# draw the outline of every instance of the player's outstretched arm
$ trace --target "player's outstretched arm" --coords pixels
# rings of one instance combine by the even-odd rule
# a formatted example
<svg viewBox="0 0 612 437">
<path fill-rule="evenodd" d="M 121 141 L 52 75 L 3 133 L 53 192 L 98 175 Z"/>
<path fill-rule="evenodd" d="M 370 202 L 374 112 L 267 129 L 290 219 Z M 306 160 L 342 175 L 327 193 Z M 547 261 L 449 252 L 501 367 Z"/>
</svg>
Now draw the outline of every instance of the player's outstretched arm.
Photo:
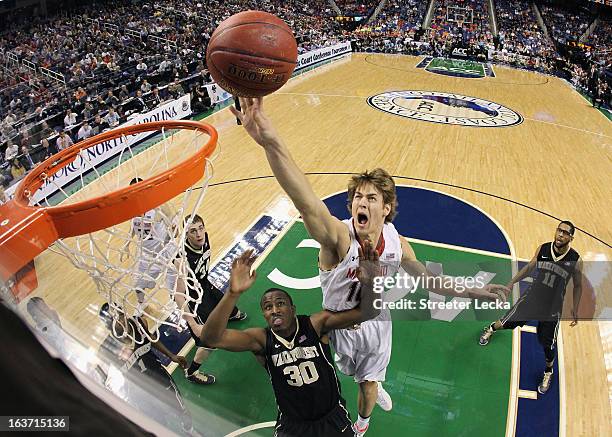
<svg viewBox="0 0 612 437">
<path fill-rule="evenodd" d="M 243 351 L 260 352 L 265 346 L 265 330 L 261 328 L 251 328 L 242 331 L 227 329 L 227 323 L 232 311 L 241 295 L 254 283 L 256 276 L 255 272 L 251 273 L 251 267 L 256 258 L 252 250 L 248 250 L 233 261 L 230 282 L 230 288 L 209 316 L 201 331 L 200 338 L 203 343 L 210 347 L 214 347 L 237 352 Z"/>
<path fill-rule="evenodd" d="M 302 215 L 306 227 L 311 236 L 323 246 L 334 249 L 338 246 L 340 238 L 349 238 L 346 228 L 339 220 L 332 216 L 327 208 L 314 192 L 308 180 L 293 159 L 287 147 L 277 133 L 269 118 L 265 114 L 263 107 L 263 98 L 240 98 L 241 112 L 231 107 L 232 113 L 239 119 L 250 136 L 264 148 L 268 162 L 277 180 Z"/>
<path fill-rule="evenodd" d="M 497 300 L 506 301 L 506 296 L 510 290 L 504 286 L 495 284 L 490 284 L 483 287 L 472 288 L 466 287 L 463 280 L 459 281 L 455 278 L 448 276 L 435 280 L 439 277 L 430 272 L 417 258 L 410 244 L 406 241 L 404 237 L 401 237 L 402 251 L 402 258 L 401 265 L 408 274 L 415 278 L 419 278 L 421 287 L 438 294 L 459 297 L 467 297 L 477 299 Z"/>
<path fill-rule="evenodd" d="M 530 261 L 515 275 L 507 285 L 508 290 L 512 290 L 513 286 L 520 281 L 531 274 L 532 271 L 536 268 L 537 262 L 537 258 L 540 248 L 538 246 L 534 255 Z"/>
<path fill-rule="evenodd" d="M 380 314 L 381 305 L 376 305 L 375 300 L 380 298 L 379 291 L 375 289 L 375 278 L 380 276 L 380 267 L 379 258 L 377 253 L 369 240 L 365 240 L 363 248 L 359 248 L 359 259 L 360 261 L 357 276 L 360 282 L 360 302 L 359 306 L 350 310 L 337 312 L 333 312 L 325 310 L 315 314 L 311 315 L 311 323 L 317 332 L 322 335 L 334 329 L 339 329 L 346 328 L 361 322 L 375 318 Z"/>
<path fill-rule="evenodd" d="M 168 350 L 166 346 L 159 340 L 153 343 L 153 347 L 168 357 L 172 361 L 177 363 L 180 367 L 184 369 L 188 367 L 188 364 L 185 357 L 181 355 L 177 355 Z"/>
</svg>

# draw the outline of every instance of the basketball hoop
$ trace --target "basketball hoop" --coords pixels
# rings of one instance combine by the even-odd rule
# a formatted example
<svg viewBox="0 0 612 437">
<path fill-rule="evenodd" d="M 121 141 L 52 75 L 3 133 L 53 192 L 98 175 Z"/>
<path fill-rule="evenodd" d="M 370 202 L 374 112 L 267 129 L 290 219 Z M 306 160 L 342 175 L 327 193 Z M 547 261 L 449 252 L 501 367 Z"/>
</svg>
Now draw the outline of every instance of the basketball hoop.
<svg viewBox="0 0 612 437">
<path fill-rule="evenodd" d="M 141 334 L 155 342 L 159 337 L 159 325 L 166 324 L 180 329 L 181 318 L 167 319 L 176 308 L 174 297 L 178 277 L 194 285 L 193 275 L 184 259 L 185 215 L 196 213 L 201 204 L 212 173 L 211 157 L 216 148 L 218 135 L 214 127 L 202 122 L 190 121 L 160 121 L 129 126 L 105 132 L 63 150 L 34 168 L 21 182 L 15 193 L 15 198 L 0 208 L 0 277 L 7 282 L 23 267 L 48 248 L 67 257 L 77 268 L 85 270 L 95 283 L 97 291 L 114 308 L 121 308 L 128 316 L 136 312 L 156 322 L 151 336 L 145 329 Z M 104 171 L 95 154 L 114 147 L 113 161 L 117 165 Z M 181 314 L 195 315 L 188 307 L 188 302 L 201 303 L 201 288 L 196 299 L 184 293 L 185 302 L 179 310 Z M 144 231 L 138 234 L 131 219 L 140 217 Z M 132 243 L 136 246 L 126 261 L 123 256 Z M 200 180 L 203 186 L 191 188 Z M 134 333 L 124 332 L 133 339 Z"/>
</svg>

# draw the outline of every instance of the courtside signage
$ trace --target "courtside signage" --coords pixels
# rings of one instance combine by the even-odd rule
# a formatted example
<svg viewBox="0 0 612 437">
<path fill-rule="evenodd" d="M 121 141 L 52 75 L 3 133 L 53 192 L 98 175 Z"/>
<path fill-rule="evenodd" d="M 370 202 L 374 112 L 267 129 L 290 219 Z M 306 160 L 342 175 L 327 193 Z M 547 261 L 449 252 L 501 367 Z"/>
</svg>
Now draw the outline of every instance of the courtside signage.
<svg viewBox="0 0 612 437">
<path fill-rule="evenodd" d="M 506 127 L 520 124 L 523 120 L 522 116 L 508 107 L 487 100 L 474 97 L 442 92 L 415 90 L 406 90 L 381 93 L 367 98 L 367 104 L 381 111 L 407 118 L 436 123 L 475 127 Z"/>
<path fill-rule="evenodd" d="M 49 178 L 33 196 L 33 203 L 38 203 L 55 193 L 76 179 L 80 177 L 87 171 L 124 152 L 128 147 L 141 141 L 150 136 L 152 132 L 143 132 L 138 134 L 126 136 L 103 142 L 83 151 L 68 165 Z M 156 121 L 178 120 L 183 119 L 191 115 L 190 95 L 188 94 L 167 103 L 147 113 L 138 115 L 118 127 L 118 128 Z M 19 184 L 15 184 L 6 191 L 11 198 Z"/>
</svg>

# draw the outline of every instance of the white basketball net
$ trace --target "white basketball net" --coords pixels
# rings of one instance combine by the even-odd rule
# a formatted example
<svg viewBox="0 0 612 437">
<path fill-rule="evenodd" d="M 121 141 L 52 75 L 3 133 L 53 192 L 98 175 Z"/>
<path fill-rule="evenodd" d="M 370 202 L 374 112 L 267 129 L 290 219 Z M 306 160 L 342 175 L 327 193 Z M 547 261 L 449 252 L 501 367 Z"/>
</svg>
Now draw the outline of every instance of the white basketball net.
<svg viewBox="0 0 612 437">
<path fill-rule="evenodd" d="M 121 314 L 141 316 L 148 322 L 148 331 L 137 322 L 138 334 L 124 326 L 119 334 L 141 343 L 146 338 L 155 343 L 159 338 L 159 328 L 163 325 L 173 326 L 181 332 L 181 319 L 185 315 L 194 317 L 203 291 L 185 257 L 184 246 L 186 227 L 183 222 L 186 216 L 196 214 L 201 204 L 212 173 L 212 158 L 206 160 L 206 171 L 202 181 L 170 201 L 129 221 L 92 233 L 57 241 L 50 249 L 67 257 L 75 267 L 85 270 L 94 282 L 98 293 L 108 302 L 113 319 L 123 325 L 126 321 Z M 70 184 L 62 183 L 61 178 L 49 178 L 48 183 L 30 197 L 31 202 L 49 206 L 76 202 L 125 187 L 135 178 L 146 180 L 174 166 L 203 147 L 209 139 L 205 132 L 179 129 L 171 130 L 161 129 L 156 136 L 142 142 L 141 138 L 152 133 L 137 134 L 132 141 L 124 136 L 114 142 L 123 148 L 111 165 L 98 165 L 89 149 L 82 150 L 74 163 L 77 168 L 78 178 Z M 177 280 L 188 282 L 191 293 L 177 293 Z M 185 299 L 179 307 L 173 298 L 180 295 Z M 54 195 L 45 194 L 56 191 Z"/>
</svg>

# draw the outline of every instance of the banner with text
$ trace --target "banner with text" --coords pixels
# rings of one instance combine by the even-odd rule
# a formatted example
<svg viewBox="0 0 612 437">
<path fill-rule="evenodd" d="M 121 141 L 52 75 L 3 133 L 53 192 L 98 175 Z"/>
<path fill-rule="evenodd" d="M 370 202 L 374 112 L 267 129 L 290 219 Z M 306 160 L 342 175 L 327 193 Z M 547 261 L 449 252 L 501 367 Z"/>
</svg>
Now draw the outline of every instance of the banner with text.
<svg viewBox="0 0 612 437">
<path fill-rule="evenodd" d="M 79 155 L 73 161 L 47 180 L 45 184 L 34 193 L 33 200 L 37 203 L 52 195 L 79 177 L 85 172 L 122 153 L 127 153 L 128 147 L 138 143 L 151 134 L 151 131 L 119 138 L 98 144 L 85 150 Z M 191 116 L 190 94 L 187 94 L 176 100 L 167 103 L 145 114 L 139 114 L 118 127 L 118 128 L 155 121 L 178 120 Z M 7 196 L 12 197 L 18 183 L 6 190 Z"/>
<path fill-rule="evenodd" d="M 314 50 L 299 55 L 296 68 L 294 74 L 302 69 L 347 53 L 351 53 L 351 46 L 350 42 L 343 42 L 335 45 Z M 210 84 L 205 86 L 212 103 L 214 105 L 232 98 L 232 95 L 228 93 L 216 84 Z"/>
<path fill-rule="evenodd" d="M 343 42 L 335 45 L 314 50 L 298 55 L 298 62 L 295 70 L 296 72 L 302 69 L 323 61 L 351 52 L 351 42 Z"/>
</svg>

